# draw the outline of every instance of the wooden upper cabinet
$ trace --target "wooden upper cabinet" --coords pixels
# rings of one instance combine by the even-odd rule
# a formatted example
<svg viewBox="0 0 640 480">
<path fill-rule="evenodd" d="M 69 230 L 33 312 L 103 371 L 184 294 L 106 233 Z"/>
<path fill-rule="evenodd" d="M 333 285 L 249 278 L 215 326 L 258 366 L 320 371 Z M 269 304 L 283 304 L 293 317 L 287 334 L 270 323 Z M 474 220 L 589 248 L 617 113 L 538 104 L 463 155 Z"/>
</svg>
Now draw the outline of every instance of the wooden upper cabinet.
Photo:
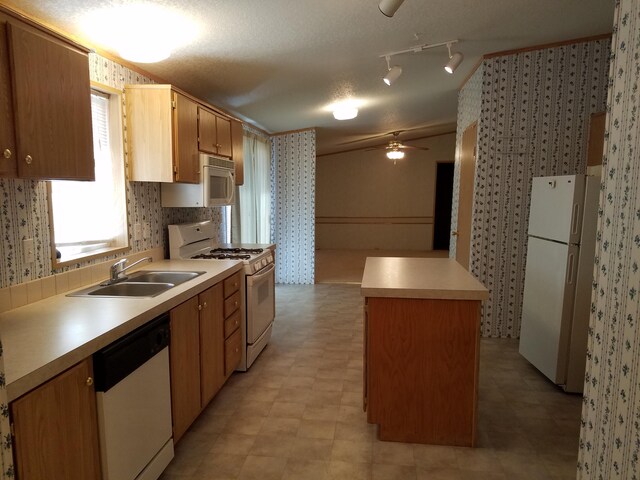
<svg viewBox="0 0 640 480">
<path fill-rule="evenodd" d="M 100 468 L 98 427 L 95 392 L 92 380 L 92 364 L 89 358 L 13 402 L 10 406 L 15 435 L 14 442 L 17 476 L 21 480 L 97 480 L 101 478 Z"/>
<path fill-rule="evenodd" d="M 223 156 L 230 157 L 232 156 L 231 122 L 229 119 L 217 115 L 216 120 L 217 142 L 218 154 Z"/>
<path fill-rule="evenodd" d="M 198 125 L 199 147 L 200 151 L 213 154 L 217 154 L 216 116 L 210 111 L 201 107 L 198 107 Z"/>
<path fill-rule="evenodd" d="M 125 90 L 127 137 L 129 159 L 130 179 L 134 181 L 161 182 L 179 182 L 196 183 L 200 182 L 197 137 L 197 103 L 186 96 L 172 89 L 171 85 L 126 85 Z"/>
<path fill-rule="evenodd" d="M 231 132 L 231 120 L 218 115 L 207 109 L 202 107 L 198 107 L 198 111 L 199 121 L 198 125 L 199 145 L 199 151 L 228 157 L 232 157 Z"/>
<path fill-rule="evenodd" d="M 244 184 L 244 167 L 243 144 L 243 140 L 244 132 L 242 123 L 240 121 L 232 120 L 231 125 L 232 151 L 232 158 L 234 162 L 235 170 L 235 184 L 239 186 Z"/>
<path fill-rule="evenodd" d="M 7 39 L 7 24 L 0 16 L 0 176 L 16 177 L 17 173 L 15 138 L 15 131 L 14 127 L 11 82 L 11 77 L 9 57 L 9 51 Z"/>
<path fill-rule="evenodd" d="M 196 103 L 187 97 L 178 93 L 174 93 L 175 104 L 174 115 L 174 143 L 175 149 L 174 154 L 175 176 L 174 178 L 176 182 L 196 183 L 200 181 L 198 142 L 198 107 Z"/>
<path fill-rule="evenodd" d="M 94 166 L 91 118 L 90 83 L 87 53 L 79 48 L 6 16 L 0 13 L 0 119 L 3 123 L 0 127 L 1 156 L 0 175 L 28 178 L 94 180 Z"/>
</svg>

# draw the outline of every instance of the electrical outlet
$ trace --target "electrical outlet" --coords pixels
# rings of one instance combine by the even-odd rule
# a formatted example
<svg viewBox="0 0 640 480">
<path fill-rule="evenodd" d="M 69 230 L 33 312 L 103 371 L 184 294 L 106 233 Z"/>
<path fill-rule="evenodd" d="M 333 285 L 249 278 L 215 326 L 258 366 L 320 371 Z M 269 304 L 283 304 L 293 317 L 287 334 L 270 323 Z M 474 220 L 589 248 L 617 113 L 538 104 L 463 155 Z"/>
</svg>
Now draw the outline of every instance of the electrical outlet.
<svg viewBox="0 0 640 480">
<path fill-rule="evenodd" d="M 23 261 L 28 264 L 34 263 L 35 259 L 34 242 L 33 238 L 23 239 Z"/>
<path fill-rule="evenodd" d="M 143 238 L 148 240 L 150 238 L 151 234 L 151 227 L 149 222 L 143 224 Z"/>
<path fill-rule="evenodd" d="M 133 239 L 134 241 L 138 241 L 142 240 L 142 226 L 140 223 L 136 223 L 135 225 L 134 223 L 133 235 Z"/>
</svg>

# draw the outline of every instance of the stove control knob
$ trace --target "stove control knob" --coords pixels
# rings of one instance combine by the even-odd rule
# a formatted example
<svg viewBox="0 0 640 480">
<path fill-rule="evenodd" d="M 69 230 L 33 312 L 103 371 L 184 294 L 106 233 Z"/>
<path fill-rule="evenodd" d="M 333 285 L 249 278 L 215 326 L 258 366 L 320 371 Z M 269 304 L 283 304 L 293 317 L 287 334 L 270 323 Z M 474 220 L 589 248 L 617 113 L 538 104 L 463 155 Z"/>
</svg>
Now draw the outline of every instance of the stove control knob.
<svg viewBox="0 0 640 480">
<path fill-rule="evenodd" d="M 266 266 L 266 259 L 262 259 L 261 263 L 262 267 Z"/>
<path fill-rule="evenodd" d="M 259 267 L 259 266 L 257 263 L 253 265 L 254 271 L 258 271 Z"/>
<path fill-rule="evenodd" d="M 270 255 L 267 256 L 267 261 L 268 263 L 272 263 L 273 261 L 273 257 Z"/>
</svg>

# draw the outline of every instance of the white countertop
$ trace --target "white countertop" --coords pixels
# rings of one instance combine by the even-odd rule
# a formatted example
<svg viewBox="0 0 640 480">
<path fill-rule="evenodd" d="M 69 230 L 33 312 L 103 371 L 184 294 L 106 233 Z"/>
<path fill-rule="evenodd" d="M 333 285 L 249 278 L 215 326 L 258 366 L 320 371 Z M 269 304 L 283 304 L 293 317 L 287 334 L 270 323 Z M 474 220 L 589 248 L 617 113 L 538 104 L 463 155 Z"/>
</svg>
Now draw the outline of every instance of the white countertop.
<svg viewBox="0 0 640 480">
<path fill-rule="evenodd" d="M 203 271 L 207 272 L 152 298 L 106 298 L 68 297 L 64 293 L 0 314 L 0 335 L 4 348 L 4 360 L 8 399 L 11 401 L 86 358 L 110 343 L 152 319 L 176 306 L 241 269 L 244 263 L 236 260 L 222 260 L 211 262 L 196 260 L 166 260 L 147 264 L 139 270 Z"/>
<path fill-rule="evenodd" d="M 478 280 L 453 259 L 443 258 L 367 257 L 361 287 L 361 294 L 365 297 L 380 297 L 434 299 L 473 300 L 483 300 L 488 298 L 489 292 Z"/>
</svg>

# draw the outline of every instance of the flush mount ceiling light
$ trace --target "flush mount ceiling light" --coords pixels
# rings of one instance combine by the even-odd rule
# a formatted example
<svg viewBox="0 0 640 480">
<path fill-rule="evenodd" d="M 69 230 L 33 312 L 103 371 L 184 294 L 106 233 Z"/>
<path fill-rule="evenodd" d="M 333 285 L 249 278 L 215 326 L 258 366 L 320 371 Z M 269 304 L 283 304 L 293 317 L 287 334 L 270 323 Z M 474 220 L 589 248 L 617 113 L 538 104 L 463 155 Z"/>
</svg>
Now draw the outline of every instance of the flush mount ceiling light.
<svg viewBox="0 0 640 480">
<path fill-rule="evenodd" d="M 185 45 L 194 40 L 198 33 L 199 28 L 197 24 L 185 16 L 182 12 L 150 3 L 134 3 L 117 6 L 101 8 L 93 11 L 82 19 L 83 28 L 89 39 L 105 49 L 117 52 L 123 59 L 139 63 L 151 63 L 160 61 L 169 57 L 172 51 Z"/>
<path fill-rule="evenodd" d="M 334 103 L 331 107 L 332 112 L 335 119 L 340 120 L 349 120 L 355 118 L 358 114 L 357 102 L 349 99 Z"/>
<path fill-rule="evenodd" d="M 380 0 L 379 5 L 379 9 L 381 13 L 388 17 L 393 17 L 393 16 L 402 4 L 404 0 Z"/>
<path fill-rule="evenodd" d="M 459 51 L 451 55 L 451 46 L 459 41 L 457 39 L 451 41 L 432 44 L 425 44 L 419 45 L 403 50 L 380 55 L 380 58 L 385 58 L 387 64 L 388 74 L 382 79 L 387 85 L 391 85 L 402 73 L 402 68 L 398 66 L 390 67 L 390 60 L 392 56 L 410 53 L 418 53 L 432 48 L 446 46 L 449 53 L 449 61 L 445 67 L 445 70 L 449 73 L 453 73 L 462 61 L 463 56 Z"/>
<path fill-rule="evenodd" d="M 447 43 L 447 47 L 449 56 L 449 62 L 445 65 L 444 69 L 448 74 L 453 74 L 454 72 L 461 63 L 463 59 L 462 53 L 456 51 L 452 56 L 451 49 L 451 43 Z"/>
<path fill-rule="evenodd" d="M 402 68 L 396 65 L 392 67 L 390 65 L 390 55 L 385 57 L 387 64 L 387 69 L 388 71 L 383 80 L 386 85 L 390 86 L 399 78 L 402 73 Z"/>
</svg>

